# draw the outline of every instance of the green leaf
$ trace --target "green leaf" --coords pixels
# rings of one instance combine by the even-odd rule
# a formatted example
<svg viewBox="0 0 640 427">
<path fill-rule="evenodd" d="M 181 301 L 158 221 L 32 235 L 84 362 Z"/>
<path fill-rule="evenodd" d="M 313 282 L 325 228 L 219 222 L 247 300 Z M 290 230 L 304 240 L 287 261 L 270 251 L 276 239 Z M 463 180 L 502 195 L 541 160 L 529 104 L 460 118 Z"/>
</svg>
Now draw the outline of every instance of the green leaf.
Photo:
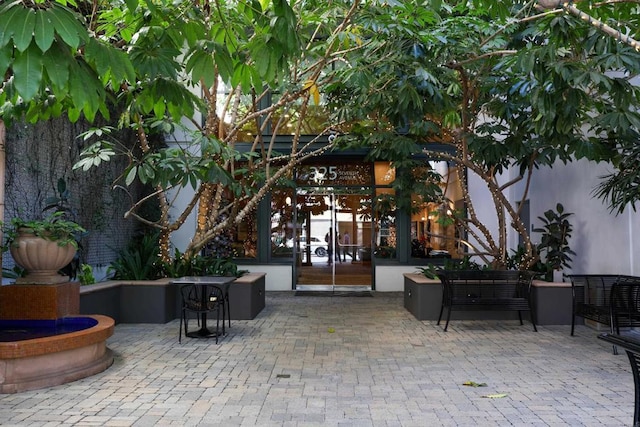
<svg viewBox="0 0 640 427">
<path fill-rule="evenodd" d="M 256 69 L 258 73 L 266 78 L 267 76 L 272 75 L 270 72 L 271 57 L 271 53 L 264 44 L 258 43 L 252 50 L 252 56 L 254 60 Z"/>
<path fill-rule="evenodd" d="M 80 117 L 81 113 L 81 109 L 74 107 L 70 107 L 67 111 L 67 115 L 70 121 L 73 123 L 77 122 Z"/>
<path fill-rule="evenodd" d="M 93 70 L 82 61 L 77 63 L 70 63 L 69 89 L 69 94 L 72 100 L 74 107 L 78 108 L 86 115 L 87 119 L 91 121 L 104 102 L 106 95 L 104 88 L 100 84 L 100 80 Z"/>
<path fill-rule="evenodd" d="M 38 47 L 45 53 L 51 46 L 54 40 L 54 29 L 50 21 L 48 21 L 46 13 L 43 10 L 39 9 L 36 12 L 35 20 L 34 33 L 34 38 Z"/>
<path fill-rule="evenodd" d="M 269 6 L 271 4 L 271 0 L 259 0 L 259 2 L 262 8 L 262 10 L 266 10 Z"/>
<path fill-rule="evenodd" d="M 233 86 L 241 85 L 243 92 L 247 93 L 251 90 L 252 76 L 252 70 L 250 66 L 242 63 L 238 63 L 235 68 L 233 76 L 231 81 Z"/>
<path fill-rule="evenodd" d="M 20 0 L 17 0 L 13 2 L 4 4 L 0 6 L 0 48 L 7 45 L 20 25 L 20 16 L 26 12 Z"/>
<path fill-rule="evenodd" d="M 68 45 L 75 49 L 79 47 L 81 41 L 87 41 L 89 38 L 87 31 L 84 26 L 80 24 L 73 12 L 69 9 L 58 4 L 54 3 L 52 7 L 44 12 L 46 16 L 53 26 L 55 31 L 64 41 Z"/>
<path fill-rule="evenodd" d="M 59 97 L 63 97 L 67 90 L 67 86 L 69 78 L 69 60 L 73 60 L 69 53 L 64 51 L 60 45 L 57 42 L 53 47 L 45 52 L 42 59 L 44 70 L 50 81 L 55 94 Z"/>
<path fill-rule="evenodd" d="M 14 78 L 14 83 L 17 91 L 25 101 L 29 101 L 33 99 L 38 92 L 42 78 L 42 51 L 33 44 L 22 53 L 16 53 L 16 57 L 13 64 Z"/>
<path fill-rule="evenodd" d="M 198 40 L 205 38 L 205 31 L 201 22 L 186 22 L 183 27 L 183 33 L 188 42 L 190 46 L 194 45 Z"/>
<path fill-rule="evenodd" d="M 14 35 L 14 44 L 18 51 L 23 52 L 30 46 L 33 37 L 36 19 L 36 14 L 32 9 L 24 8 L 15 17 L 15 23 L 17 26 Z"/>
<path fill-rule="evenodd" d="M 210 87 L 214 82 L 216 76 L 213 58 L 210 53 L 200 50 L 196 50 L 189 58 L 187 62 L 186 69 L 191 75 L 192 80 L 198 83 L 201 79 L 204 80 L 206 86 Z"/>
<path fill-rule="evenodd" d="M 135 70 L 126 53 L 111 46 L 104 44 L 93 38 L 91 38 L 88 42 L 85 48 L 85 56 L 88 62 L 94 64 L 97 74 L 103 77 L 103 83 L 110 81 L 113 87 L 119 86 L 123 81 L 134 82 L 136 78 Z"/>
<path fill-rule="evenodd" d="M 154 114 L 158 117 L 163 117 L 166 110 L 166 106 L 165 103 L 163 99 L 161 99 L 156 102 L 155 103 L 153 108 Z"/>
<path fill-rule="evenodd" d="M 135 11 L 139 3 L 138 0 L 125 0 L 125 3 L 132 13 L 133 12 Z"/>
<path fill-rule="evenodd" d="M 136 177 L 137 173 L 137 168 L 138 167 L 134 166 L 129 171 L 126 176 L 125 182 L 127 186 L 131 185 L 134 181 Z"/>
<path fill-rule="evenodd" d="M 227 82 L 232 78 L 234 69 L 233 60 L 230 53 L 227 48 L 223 45 L 219 45 L 216 49 L 214 56 L 214 60 L 218 68 L 218 71 L 223 80 Z"/>
<path fill-rule="evenodd" d="M 12 49 L 6 47 L 4 48 L 0 48 L 0 75 L 4 76 L 11 63 L 12 59 L 12 53 L 13 55 Z"/>
</svg>

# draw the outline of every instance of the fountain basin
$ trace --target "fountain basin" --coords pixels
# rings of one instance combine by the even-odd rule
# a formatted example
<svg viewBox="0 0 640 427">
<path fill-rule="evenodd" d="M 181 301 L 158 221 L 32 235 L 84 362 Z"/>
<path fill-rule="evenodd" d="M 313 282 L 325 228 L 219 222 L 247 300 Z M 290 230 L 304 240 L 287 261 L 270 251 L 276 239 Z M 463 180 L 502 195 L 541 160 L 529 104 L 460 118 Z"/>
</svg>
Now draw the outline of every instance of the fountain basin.
<svg viewBox="0 0 640 427">
<path fill-rule="evenodd" d="M 43 325 L 37 321 L 26 322 L 20 320 L 0 321 L 0 340 L 4 333 L 5 339 L 16 339 L 18 340 L 0 342 L 0 393 L 13 393 L 53 386 L 71 382 L 106 370 L 113 362 L 113 353 L 106 345 L 106 341 L 114 332 L 114 320 L 109 317 L 100 315 L 91 315 L 59 319 L 49 324 L 51 334 L 47 336 L 32 336 L 25 339 L 17 339 L 29 334 L 41 335 L 42 331 L 36 331 Z M 37 327 L 29 333 L 30 326 Z M 65 332 L 70 329 L 74 331 Z"/>
</svg>

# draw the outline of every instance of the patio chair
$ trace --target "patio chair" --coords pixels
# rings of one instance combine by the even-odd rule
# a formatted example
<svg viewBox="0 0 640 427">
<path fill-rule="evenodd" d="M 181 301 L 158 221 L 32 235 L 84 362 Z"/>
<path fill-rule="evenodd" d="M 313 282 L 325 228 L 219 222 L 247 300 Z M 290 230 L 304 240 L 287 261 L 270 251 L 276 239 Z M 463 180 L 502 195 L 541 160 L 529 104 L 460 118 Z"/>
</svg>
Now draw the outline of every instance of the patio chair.
<svg viewBox="0 0 640 427">
<path fill-rule="evenodd" d="M 180 288 L 182 299 L 182 309 L 179 332 L 179 342 L 181 342 L 183 323 L 185 336 L 201 338 L 215 337 L 217 344 L 218 342 L 220 318 L 221 310 L 224 310 L 224 294 L 221 288 L 217 286 L 209 284 L 192 284 L 185 285 Z M 188 327 L 189 314 L 195 315 L 200 321 L 200 329 L 193 332 L 189 332 Z M 215 332 L 209 330 L 207 326 L 207 319 L 210 313 L 216 313 L 216 325 Z"/>
<path fill-rule="evenodd" d="M 623 347 L 628 356 L 634 381 L 634 416 L 633 427 L 640 427 L 640 341 L 636 338 L 628 336 L 622 336 L 617 334 L 607 333 L 603 333 L 597 337 L 616 346 Z"/>
</svg>

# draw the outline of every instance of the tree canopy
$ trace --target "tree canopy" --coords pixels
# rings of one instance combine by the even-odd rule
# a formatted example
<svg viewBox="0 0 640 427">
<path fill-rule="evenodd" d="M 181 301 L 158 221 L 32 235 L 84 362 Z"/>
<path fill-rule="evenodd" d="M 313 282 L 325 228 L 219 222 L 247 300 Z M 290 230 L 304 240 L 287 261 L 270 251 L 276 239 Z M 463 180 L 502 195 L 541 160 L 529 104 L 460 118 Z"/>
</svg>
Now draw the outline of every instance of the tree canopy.
<svg viewBox="0 0 640 427">
<path fill-rule="evenodd" d="M 158 221 L 138 218 L 161 231 L 162 255 L 168 259 L 169 237 L 199 205 L 199 223 L 186 255 L 196 254 L 212 238 L 245 218 L 274 184 L 285 182 L 296 163 L 338 145 L 363 144 L 371 149 L 371 155 L 389 160 L 399 168 L 409 168 L 411 155 L 421 153 L 460 165 L 481 177 L 490 189 L 502 233 L 496 239 L 474 214 L 473 202 L 465 191 L 469 216 L 456 219 L 477 242 L 477 252 L 502 265 L 506 257 L 506 230 L 512 225 L 524 237 L 527 249 L 526 265 L 536 258 L 517 211 L 504 194 L 510 183 L 499 183 L 499 174 L 509 167 L 518 169 L 524 180 L 539 166 L 583 158 L 610 162 L 617 167 L 597 191 L 618 212 L 637 201 L 640 176 L 634 162 L 638 152 L 638 86 L 633 83 L 640 67 L 638 47 L 640 5 L 631 1 L 561 3 L 556 1 L 503 2 L 499 1 L 352 1 L 220 0 L 216 1 L 122 0 L 11 0 L 0 5 L 0 68 L 4 76 L 0 94 L 0 113 L 5 122 L 22 115 L 33 122 L 65 114 L 72 120 L 110 114 L 110 106 L 117 105 L 117 124 L 137 132 L 139 152 L 110 138 L 108 127 L 84 135 L 90 145 L 78 167 L 87 170 L 116 155 L 127 155 L 131 161 L 118 183 L 120 189 L 137 179 L 154 187 L 163 213 Z M 317 149 L 305 139 L 304 117 L 324 98 L 331 116 L 320 122 L 319 138 L 336 128 L 349 135 Z M 299 117 L 291 133 L 291 152 L 277 152 L 275 141 L 285 131 L 287 111 Z M 194 194 L 180 215 L 170 216 L 176 190 L 191 188 Z M 155 135 L 188 135 L 168 146 L 152 142 Z M 142 201 L 133 201 L 129 215 L 136 216 Z M 433 143 L 450 145 L 453 151 L 433 150 Z M 425 186 L 425 196 L 443 197 Z M 397 188 L 411 184 L 398 177 Z M 239 142 L 249 142 L 249 149 L 239 149 Z"/>
<path fill-rule="evenodd" d="M 532 265 L 537 257 L 515 205 L 505 194 L 516 182 L 528 178 L 540 166 L 584 158 L 596 161 L 608 161 L 620 168 L 602 184 L 600 195 L 608 198 L 611 205 L 621 210 L 627 203 L 637 199 L 638 170 L 630 165 L 637 151 L 640 117 L 638 113 L 639 88 L 635 80 L 640 70 L 640 55 L 637 48 L 639 6 L 634 2 L 581 2 L 577 6 L 588 6 L 589 15 L 559 2 L 467 2 L 427 3 L 393 2 L 369 9 L 360 16 L 363 28 L 367 29 L 366 44 L 350 58 L 355 66 L 343 68 L 343 76 L 331 90 L 341 118 L 358 124 L 349 130 L 363 137 L 357 140 L 403 165 L 408 154 L 421 152 L 459 165 L 460 182 L 465 182 L 463 174 L 469 171 L 485 181 L 495 205 L 500 233 L 496 238 L 477 216 L 469 192 L 463 189 L 468 213 L 455 219 L 475 243 L 474 252 L 486 255 L 487 262 L 503 267 L 507 261 L 506 231 L 511 227 L 525 239 L 526 255 L 522 261 L 525 268 Z M 504 183 L 499 177 L 508 167 L 520 171 L 520 178 Z M 452 146 L 451 153 L 430 148 L 434 143 Z M 603 31 L 603 26 L 617 28 L 619 32 Z M 527 198 L 527 184 L 520 200 Z M 617 186 L 623 179 L 626 186 Z"/>
</svg>

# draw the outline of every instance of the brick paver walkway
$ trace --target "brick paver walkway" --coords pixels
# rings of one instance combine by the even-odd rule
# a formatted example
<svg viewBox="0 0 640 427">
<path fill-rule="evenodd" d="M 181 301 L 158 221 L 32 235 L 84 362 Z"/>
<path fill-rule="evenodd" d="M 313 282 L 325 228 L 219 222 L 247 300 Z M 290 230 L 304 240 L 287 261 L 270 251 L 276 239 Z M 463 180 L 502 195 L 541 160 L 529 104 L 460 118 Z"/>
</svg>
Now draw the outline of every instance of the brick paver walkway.
<svg viewBox="0 0 640 427">
<path fill-rule="evenodd" d="M 633 382 L 626 354 L 613 355 L 608 344 L 596 338 L 598 332 L 580 325 L 574 338 L 570 337 L 569 326 L 541 326 L 536 334 L 527 321 L 523 327 L 516 321 L 452 321 L 446 333 L 432 321 L 417 321 L 404 307 L 401 293 L 377 294 L 373 297 L 296 297 L 289 293 L 267 293 L 267 308 L 253 321 L 233 321 L 228 335 L 217 346 L 213 340 L 185 339 L 178 345 L 178 320 L 164 325 L 118 325 L 108 345 L 116 354 L 115 365 L 99 375 L 58 387 L 10 395 L 0 395 L 0 425 L 5 426 L 168 426 L 621 426 L 633 424 Z M 476 388 L 463 385 L 467 380 L 487 384 Z M 484 397 L 497 394 L 507 395 L 499 398 Z"/>
</svg>

